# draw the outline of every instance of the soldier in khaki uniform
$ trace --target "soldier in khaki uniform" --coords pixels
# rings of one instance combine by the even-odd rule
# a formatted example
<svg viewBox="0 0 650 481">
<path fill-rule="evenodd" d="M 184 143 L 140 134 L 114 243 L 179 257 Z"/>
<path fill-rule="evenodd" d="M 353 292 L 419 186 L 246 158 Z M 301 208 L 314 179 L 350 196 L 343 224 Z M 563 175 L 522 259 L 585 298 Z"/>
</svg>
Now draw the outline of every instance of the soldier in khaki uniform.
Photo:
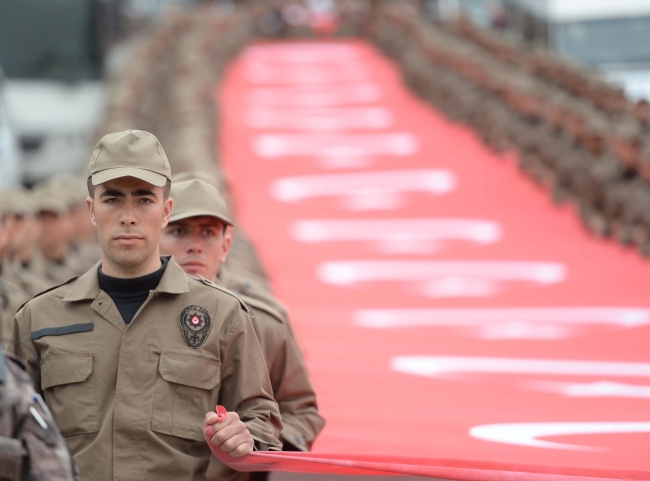
<svg viewBox="0 0 650 481">
<path fill-rule="evenodd" d="M 189 274 L 203 276 L 236 291 L 253 313 L 253 324 L 265 355 L 276 401 L 279 405 L 283 422 L 282 439 L 285 450 L 308 451 L 326 422 L 318 413 L 315 393 L 300 351 L 292 332 L 285 309 L 270 292 L 266 290 L 250 276 L 242 275 L 222 268 L 230 245 L 230 235 L 226 233 L 226 228 L 232 225 L 224 200 L 215 187 L 199 179 L 174 183 L 171 194 L 175 201 L 173 214 L 161 238 L 161 249 L 163 253 L 172 254 Z M 223 471 L 220 476 L 215 476 L 210 479 L 223 479 Z"/>
<path fill-rule="evenodd" d="M 10 282 L 1 274 L 4 267 L 2 262 L 6 251 L 10 241 L 10 236 L 13 226 L 13 217 L 9 215 L 9 204 L 4 195 L 0 195 L 0 342 L 6 344 L 11 337 L 12 333 L 13 317 L 20 306 L 29 299 L 29 295 L 17 286 Z"/>
<path fill-rule="evenodd" d="M 54 180 L 53 183 L 58 190 L 65 194 L 64 196 L 73 227 L 73 234 L 70 238 L 71 247 L 66 258 L 68 265 L 78 274 L 82 274 L 92 267 L 101 258 L 101 252 L 97 237 L 96 231 L 89 218 L 86 207 L 87 190 L 86 181 L 77 176 L 65 176 Z"/>
<path fill-rule="evenodd" d="M 38 252 L 37 242 L 40 236 L 40 226 L 35 217 L 35 206 L 28 193 L 22 190 L 15 190 L 10 193 L 11 199 L 9 206 L 10 213 L 13 217 L 13 225 L 10 234 L 5 256 L 2 261 L 1 274 L 5 279 L 21 288 L 31 297 L 51 287 L 51 283 L 44 278 L 44 271 L 39 275 L 31 270 L 39 261 L 33 262 Z"/>
<path fill-rule="evenodd" d="M 241 227 L 238 227 L 232 236 L 232 240 L 226 261 L 223 266 L 232 268 L 232 270 L 246 275 L 247 278 L 254 278 L 257 284 L 261 284 L 265 289 L 269 289 L 268 277 L 257 251 L 253 244 Z M 173 182 L 180 182 L 188 180 L 200 179 L 208 183 L 216 188 L 224 199 L 227 208 L 232 207 L 224 187 L 225 181 L 217 175 L 202 171 L 187 171 L 174 175 Z"/>
<path fill-rule="evenodd" d="M 170 167 L 161 145 L 151 133 L 132 130 L 103 136 L 94 152 L 89 165 L 89 209 L 102 249 L 102 261 L 85 274 L 31 300 L 16 315 L 14 335 L 23 343 L 33 347 L 35 354 L 19 345 L 18 352 L 29 361 L 35 374 L 36 391 L 41 391 L 63 435 L 67 438 L 84 480 L 204 480 L 211 453 L 203 432 L 213 418 L 216 404 L 222 404 L 228 411 L 225 421 L 213 425 L 214 435 L 210 441 L 232 456 L 242 456 L 254 450 L 280 450 L 281 419 L 273 395 L 265 361 L 246 307 L 232 292 L 187 275 L 173 259 L 159 257 L 159 238 L 170 217 L 173 201 L 169 197 Z"/>
<path fill-rule="evenodd" d="M 0 479 L 10 481 L 35 480 L 62 481 L 78 481 L 78 473 L 67 444 L 56 427 L 49 411 L 38 394 L 34 392 L 27 365 L 20 359 L 0 349 Z"/>
<path fill-rule="evenodd" d="M 41 234 L 39 240 L 39 248 L 44 260 L 45 277 L 54 285 L 63 283 L 78 274 L 77 269 L 70 264 L 69 254 L 71 246 L 71 238 L 74 228 L 68 206 L 60 189 L 51 183 L 37 188 L 34 197 L 38 217 L 41 227 Z"/>
</svg>

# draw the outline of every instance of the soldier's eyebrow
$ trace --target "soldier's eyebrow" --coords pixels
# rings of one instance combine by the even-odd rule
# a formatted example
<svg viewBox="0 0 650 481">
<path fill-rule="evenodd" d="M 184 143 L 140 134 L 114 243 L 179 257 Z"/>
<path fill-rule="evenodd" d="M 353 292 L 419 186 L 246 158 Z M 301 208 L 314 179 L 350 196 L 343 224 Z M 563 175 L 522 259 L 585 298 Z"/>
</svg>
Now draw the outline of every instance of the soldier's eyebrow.
<svg viewBox="0 0 650 481">
<path fill-rule="evenodd" d="M 134 191 L 133 192 L 132 190 L 131 195 L 135 197 L 152 196 L 152 197 L 157 198 L 156 194 L 152 190 L 144 189 L 139 189 Z"/>
<path fill-rule="evenodd" d="M 198 226 L 202 228 L 213 228 L 218 229 L 221 227 L 222 223 L 219 221 L 212 221 L 214 222 L 209 221 L 208 222 L 204 222 L 199 224 Z"/>
<path fill-rule="evenodd" d="M 126 193 L 125 195 L 122 191 L 116 190 L 105 190 L 105 191 L 101 193 L 100 197 L 126 197 Z"/>
</svg>

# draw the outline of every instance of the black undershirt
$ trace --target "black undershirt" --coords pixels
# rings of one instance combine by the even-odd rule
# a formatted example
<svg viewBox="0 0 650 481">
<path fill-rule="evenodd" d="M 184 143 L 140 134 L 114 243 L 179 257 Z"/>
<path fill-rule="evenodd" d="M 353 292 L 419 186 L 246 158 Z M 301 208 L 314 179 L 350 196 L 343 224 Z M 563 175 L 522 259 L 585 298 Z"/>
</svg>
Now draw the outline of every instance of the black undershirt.
<svg viewBox="0 0 650 481">
<path fill-rule="evenodd" d="M 137 312 L 148 297 L 151 291 L 156 289 L 163 275 L 168 262 L 167 258 L 161 258 L 162 264 L 161 268 L 154 272 L 137 278 L 120 278 L 109 276 L 103 273 L 101 266 L 98 269 L 98 275 L 100 288 L 108 294 L 112 299 L 126 324 L 130 323 Z"/>
</svg>

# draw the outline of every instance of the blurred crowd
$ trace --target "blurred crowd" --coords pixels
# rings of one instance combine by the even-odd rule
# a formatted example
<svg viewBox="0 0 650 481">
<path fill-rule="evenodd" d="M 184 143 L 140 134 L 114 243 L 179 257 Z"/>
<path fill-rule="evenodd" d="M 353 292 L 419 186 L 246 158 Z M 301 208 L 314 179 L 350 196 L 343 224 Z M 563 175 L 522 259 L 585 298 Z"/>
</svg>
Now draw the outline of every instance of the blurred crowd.
<svg viewBox="0 0 650 481">
<path fill-rule="evenodd" d="M 472 126 L 489 146 L 500 152 L 513 152 L 518 159 L 523 170 L 548 188 L 557 202 L 571 200 L 577 204 L 586 226 L 598 235 L 612 235 L 624 244 L 636 244 L 644 255 L 650 255 L 650 109 L 648 101 L 629 102 L 622 90 L 604 81 L 598 73 L 571 63 L 545 50 L 537 49 L 515 39 L 475 27 L 466 18 L 440 23 L 428 21 L 415 9 L 401 8 L 393 2 L 384 2 L 375 12 L 368 34 L 379 46 L 399 63 L 406 81 L 416 93 L 452 118 Z"/>
<path fill-rule="evenodd" d="M 515 152 L 523 170 L 548 187 L 556 201 L 575 200 L 586 225 L 598 235 L 612 235 L 625 244 L 635 243 L 644 254 L 650 254 L 650 109 L 648 102 L 629 103 L 623 91 L 605 82 L 598 74 L 501 34 L 476 27 L 465 18 L 435 22 L 422 13 L 422 2 L 337 1 L 337 23 L 325 21 L 309 26 L 303 2 L 205 2 L 192 8 L 169 10 L 152 29 L 135 37 L 128 61 L 108 78 L 109 104 L 96 136 L 131 128 L 152 131 L 166 147 L 174 172 L 198 172 L 209 176 L 229 202 L 227 181 L 219 165 L 217 136 L 219 117 L 214 88 L 230 59 L 249 41 L 267 37 L 301 37 L 321 34 L 368 37 L 398 62 L 411 89 L 451 118 L 471 125 L 492 149 Z M 88 270 L 99 258 L 99 250 L 85 206 L 86 184 L 81 176 L 57 177 L 26 191 L 18 189 L 0 192 L 0 213 L 3 219 L 0 237 L 1 280 L 13 283 L 30 296 Z M 240 262 L 259 279 L 266 279 L 263 267 L 244 232 L 238 228 L 228 262 Z"/>
<path fill-rule="evenodd" d="M 0 191 L 0 293 L 2 305 L 11 317 L 20 305 L 35 295 L 86 271 L 99 260 L 100 255 L 94 226 L 91 224 L 86 205 L 87 189 L 85 179 L 75 176 L 64 176 L 55 178 L 32 189 L 16 189 Z M 0 337 L 7 338 L 11 334 L 2 329 Z"/>
</svg>

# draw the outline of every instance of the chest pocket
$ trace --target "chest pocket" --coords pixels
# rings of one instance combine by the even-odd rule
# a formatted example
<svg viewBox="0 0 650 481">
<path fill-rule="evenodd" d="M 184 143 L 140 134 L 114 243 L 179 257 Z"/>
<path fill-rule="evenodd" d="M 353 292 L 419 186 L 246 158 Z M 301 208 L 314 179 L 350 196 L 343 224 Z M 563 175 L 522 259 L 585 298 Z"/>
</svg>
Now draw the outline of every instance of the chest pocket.
<svg viewBox="0 0 650 481">
<path fill-rule="evenodd" d="M 95 382 L 93 371 L 93 353 L 78 353 L 68 355 L 52 356 L 42 360 L 41 365 L 41 384 L 46 402 L 52 413 L 61 433 L 65 436 L 97 432 L 97 408 Z"/>
<path fill-rule="evenodd" d="M 160 358 L 159 371 L 160 376 L 157 382 L 151 427 L 152 431 L 198 441 L 203 441 L 203 421 L 207 412 L 214 411 L 217 398 L 217 394 L 214 390 L 219 383 L 220 377 L 220 365 L 218 361 L 190 354 L 163 351 Z"/>
</svg>

